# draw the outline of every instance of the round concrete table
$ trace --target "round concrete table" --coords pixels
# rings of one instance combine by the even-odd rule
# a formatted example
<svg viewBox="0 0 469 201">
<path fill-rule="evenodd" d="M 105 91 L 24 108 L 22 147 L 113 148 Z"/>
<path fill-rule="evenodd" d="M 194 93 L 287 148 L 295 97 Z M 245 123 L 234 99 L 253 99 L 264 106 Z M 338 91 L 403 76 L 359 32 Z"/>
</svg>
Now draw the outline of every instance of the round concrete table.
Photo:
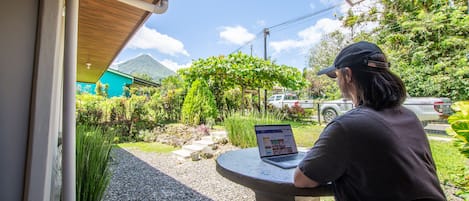
<svg viewBox="0 0 469 201">
<path fill-rule="evenodd" d="M 224 177 L 232 181 L 252 189 L 255 193 L 256 199 L 258 201 L 276 200 L 277 201 L 294 201 L 296 196 L 303 196 L 301 197 L 297 197 L 296 200 L 319 200 L 319 196 L 330 196 L 334 194 L 330 185 L 313 188 L 296 188 L 293 184 L 293 180 L 294 168 L 290 169 L 283 169 L 264 162 L 260 159 L 258 148 L 248 148 L 239 150 L 231 151 L 221 154 L 216 160 L 217 164 L 216 168 L 218 173 Z"/>
</svg>

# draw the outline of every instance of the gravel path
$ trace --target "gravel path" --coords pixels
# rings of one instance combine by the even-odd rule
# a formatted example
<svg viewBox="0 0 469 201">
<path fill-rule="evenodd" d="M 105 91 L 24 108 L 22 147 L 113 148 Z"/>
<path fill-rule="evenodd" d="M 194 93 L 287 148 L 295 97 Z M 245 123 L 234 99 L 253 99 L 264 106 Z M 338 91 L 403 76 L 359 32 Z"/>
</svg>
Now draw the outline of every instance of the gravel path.
<svg viewBox="0 0 469 201">
<path fill-rule="evenodd" d="M 249 189 L 228 180 L 217 173 L 215 169 L 216 165 L 214 159 L 203 159 L 199 161 L 195 161 L 188 160 L 182 161 L 177 159 L 169 153 L 164 154 L 148 153 L 143 152 L 136 149 L 113 149 L 112 152 L 114 161 L 111 167 L 113 175 L 110 184 L 104 197 L 104 201 L 112 201 L 135 200 L 141 201 L 146 200 L 184 200 L 205 201 L 214 200 L 218 201 L 255 200 L 253 192 Z"/>
</svg>

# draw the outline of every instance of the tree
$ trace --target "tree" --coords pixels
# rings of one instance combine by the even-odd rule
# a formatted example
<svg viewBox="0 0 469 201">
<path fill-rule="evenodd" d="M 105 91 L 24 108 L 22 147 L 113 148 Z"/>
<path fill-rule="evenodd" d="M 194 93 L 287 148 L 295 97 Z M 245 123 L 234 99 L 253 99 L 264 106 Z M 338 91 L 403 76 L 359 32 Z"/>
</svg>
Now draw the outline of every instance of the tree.
<svg viewBox="0 0 469 201">
<path fill-rule="evenodd" d="M 377 4 L 366 13 L 356 14 L 350 11 L 344 22 L 344 26 L 353 30 L 358 26 L 367 22 L 378 21 L 380 25 L 370 34 L 359 33 L 354 35 L 355 42 L 358 35 L 362 40 L 368 36 L 368 40 L 378 43 L 387 54 L 392 64 L 392 70 L 401 76 L 410 96 L 435 96 L 450 97 L 453 101 L 469 99 L 469 39 L 469 27 L 468 2 L 463 0 L 419 1 L 395 0 L 382 0 L 380 4 Z M 382 5 L 383 9 L 378 9 L 377 5 Z"/>
<path fill-rule="evenodd" d="M 186 95 L 186 90 L 184 87 L 184 82 L 181 77 L 176 75 L 177 76 L 169 76 L 165 78 L 161 81 L 161 88 L 160 86 L 161 93 L 158 97 L 161 101 L 164 109 L 167 114 L 168 118 L 167 120 L 179 120 L 184 100 L 184 96 Z"/>
<path fill-rule="evenodd" d="M 224 93 L 225 91 L 236 88 L 241 88 L 243 97 L 245 89 L 255 89 L 260 88 L 271 89 L 276 85 L 280 85 L 289 88 L 296 89 L 304 87 L 306 83 L 302 77 L 300 71 L 296 68 L 283 65 L 277 65 L 259 58 L 249 56 L 240 52 L 226 56 L 210 57 L 206 59 L 200 59 L 194 62 L 190 68 L 180 70 L 178 72 L 183 78 L 188 85 L 197 79 L 202 79 L 206 81 L 214 95 L 217 103 L 217 108 L 221 110 L 225 106 Z"/>
<path fill-rule="evenodd" d="M 320 42 L 316 45 L 310 49 L 309 56 L 309 65 L 312 69 L 306 72 L 306 78 L 310 84 L 308 88 L 310 94 L 314 97 L 318 97 L 330 99 L 334 99 L 339 97 L 340 93 L 336 84 L 334 80 L 326 76 L 319 76 L 315 75 L 323 68 L 332 65 L 336 56 L 345 45 L 346 47 L 347 43 L 346 36 L 339 31 L 335 31 L 322 37 Z"/>
<path fill-rule="evenodd" d="M 218 113 L 213 95 L 209 89 L 207 84 L 203 79 L 198 79 L 193 82 L 191 87 L 186 96 L 182 109 L 182 122 L 188 124 L 194 125 L 198 125 L 202 123 L 208 123 L 216 118 Z"/>
<path fill-rule="evenodd" d="M 99 80 L 97 83 L 96 81 L 95 91 L 96 95 L 106 97 L 108 96 L 108 92 L 109 86 L 108 84 L 104 84 L 104 86 Z"/>
<path fill-rule="evenodd" d="M 135 72 L 131 74 L 133 75 L 132 76 L 140 78 L 144 80 L 153 82 L 154 81 L 152 77 L 149 75 L 145 73 L 141 73 Z"/>
<path fill-rule="evenodd" d="M 453 100 L 469 100 L 469 65 L 468 61 L 469 45 L 469 16 L 467 12 L 468 7 L 466 1 L 425 1 L 383 0 L 384 10 L 383 17 L 380 22 L 378 43 L 382 44 L 385 48 L 392 64 L 392 68 L 401 76 L 407 87 L 409 94 L 413 96 L 438 96 L 449 97 Z"/>
<path fill-rule="evenodd" d="M 161 88 L 165 90 L 172 90 L 182 88 L 184 87 L 184 83 L 183 79 L 179 76 L 175 75 L 171 76 L 169 76 L 161 80 Z"/>
</svg>

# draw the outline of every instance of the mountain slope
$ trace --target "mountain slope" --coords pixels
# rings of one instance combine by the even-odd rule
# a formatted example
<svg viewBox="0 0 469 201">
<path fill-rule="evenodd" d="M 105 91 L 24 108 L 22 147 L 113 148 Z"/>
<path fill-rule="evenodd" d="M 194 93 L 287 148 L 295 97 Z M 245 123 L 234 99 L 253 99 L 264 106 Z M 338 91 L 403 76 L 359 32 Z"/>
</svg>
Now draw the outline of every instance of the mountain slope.
<svg viewBox="0 0 469 201">
<path fill-rule="evenodd" d="M 172 71 L 154 59 L 149 55 L 145 54 L 144 54 L 137 57 L 120 64 L 118 64 L 118 70 L 125 73 L 133 75 L 135 73 L 142 74 L 146 74 L 150 76 L 153 80 L 154 81 L 158 81 L 166 77 L 173 75 L 177 74 L 176 73 Z"/>
</svg>

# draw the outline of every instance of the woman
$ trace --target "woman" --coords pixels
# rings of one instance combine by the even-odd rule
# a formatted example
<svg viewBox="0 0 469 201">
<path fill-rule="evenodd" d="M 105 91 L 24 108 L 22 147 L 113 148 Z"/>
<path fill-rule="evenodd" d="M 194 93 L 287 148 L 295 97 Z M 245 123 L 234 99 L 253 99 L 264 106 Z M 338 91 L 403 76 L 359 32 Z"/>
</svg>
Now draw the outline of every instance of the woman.
<svg viewBox="0 0 469 201">
<path fill-rule="evenodd" d="M 362 41 L 343 48 L 334 61 L 334 65 L 320 71 L 318 75 L 325 74 L 332 78 L 336 78 L 343 97 L 351 99 L 356 107 L 352 110 L 330 122 L 324 130 L 316 143 L 296 169 L 294 177 L 294 183 L 296 187 L 313 187 L 331 182 L 333 187 L 336 200 L 382 201 L 386 200 L 393 201 L 426 200 L 439 201 L 446 200 L 438 179 L 428 140 L 422 126 L 414 113 L 402 106 L 406 96 L 405 87 L 401 79 L 389 70 L 390 65 L 381 49 L 374 44 Z"/>
</svg>

